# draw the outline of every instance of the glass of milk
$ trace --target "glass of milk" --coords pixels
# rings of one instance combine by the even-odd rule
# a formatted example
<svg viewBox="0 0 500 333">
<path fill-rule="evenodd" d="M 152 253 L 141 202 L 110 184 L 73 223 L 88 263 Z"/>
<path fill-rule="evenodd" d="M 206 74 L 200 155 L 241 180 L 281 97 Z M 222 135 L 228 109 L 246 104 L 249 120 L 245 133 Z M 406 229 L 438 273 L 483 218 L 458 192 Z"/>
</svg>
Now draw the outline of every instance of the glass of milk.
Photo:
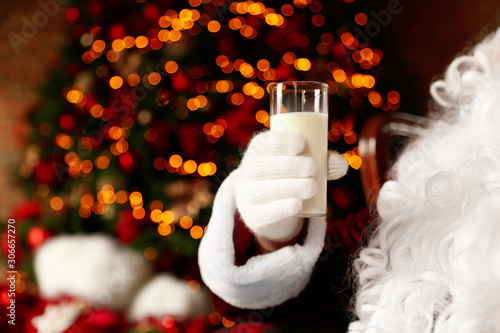
<svg viewBox="0 0 500 333">
<path fill-rule="evenodd" d="M 270 124 L 271 131 L 282 131 L 298 133 L 305 139 L 305 145 L 303 155 L 312 157 L 318 162 L 317 189 L 315 196 L 304 201 L 302 210 L 297 216 L 302 217 L 314 217 L 326 215 L 327 197 L 327 180 L 328 126 L 328 85 L 325 83 L 309 81 L 288 81 L 284 82 L 274 83 L 269 86 L 270 92 L 270 109 L 271 113 Z"/>
</svg>

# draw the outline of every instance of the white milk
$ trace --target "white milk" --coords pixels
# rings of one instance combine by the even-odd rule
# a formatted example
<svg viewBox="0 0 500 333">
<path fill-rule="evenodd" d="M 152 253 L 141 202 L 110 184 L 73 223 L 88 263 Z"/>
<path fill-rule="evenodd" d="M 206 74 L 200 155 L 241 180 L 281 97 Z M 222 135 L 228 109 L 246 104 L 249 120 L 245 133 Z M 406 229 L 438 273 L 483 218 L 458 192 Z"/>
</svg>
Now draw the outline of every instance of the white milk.
<svg viewBox="0 0 500 333">
<path fill-rule="evenodd" d="M 317 191 L 315 196 L 305 201 L 301 213 L 297 216 L 304 217 L 322 216 L 326 214 L 327 175 L 328 115 L 314 112 L 288 112 L 284 113 L 272 115 L 270 121 L 270 127 L 272 131 L 282 131 L 298 133 L 305 139 L 305 147 L 303 155 L 312 157 L 318 162 L 317 187 Z"/>
</svg>

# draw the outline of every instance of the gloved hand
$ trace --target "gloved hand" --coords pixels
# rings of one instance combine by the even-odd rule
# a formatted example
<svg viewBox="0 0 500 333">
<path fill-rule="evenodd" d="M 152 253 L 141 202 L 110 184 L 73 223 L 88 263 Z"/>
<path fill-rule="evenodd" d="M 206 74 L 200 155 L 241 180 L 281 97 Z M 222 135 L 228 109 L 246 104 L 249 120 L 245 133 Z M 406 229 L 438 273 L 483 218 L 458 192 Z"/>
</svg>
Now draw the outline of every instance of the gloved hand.
<svg viewBox="0 0 500 333">
<path fill-rule="evenodd" d="M 240 165 L 236 171 L 235 190 L 236 205 L 245 224 L 255 235 L 279 242 L 284 242 L 296 237 L 302 228 L 303 220 L 294 216 L 302 210 L 303 200 L 310 198 L 315 194 L 317 186 L 315 178 L 318 168 L 317 162 L 313 158 L 301 155 L 305 146 L 305 141 L 300 135 L 295 133 L 266 131 L 255 136 L 251 141 Z M 347 171 L 347 162 L 341 155 L 333 151 L 328 151 L 328 159 L 327 180 L 333 180 L 342 177 Z"/>
</svg>

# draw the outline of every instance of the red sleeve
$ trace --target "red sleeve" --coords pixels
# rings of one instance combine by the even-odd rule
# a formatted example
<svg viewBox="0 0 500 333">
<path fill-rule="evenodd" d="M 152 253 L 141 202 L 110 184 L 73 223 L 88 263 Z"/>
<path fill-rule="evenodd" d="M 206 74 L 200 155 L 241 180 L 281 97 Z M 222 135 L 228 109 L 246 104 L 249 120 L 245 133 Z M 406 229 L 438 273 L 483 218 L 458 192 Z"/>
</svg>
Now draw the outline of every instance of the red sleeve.
<svg viewBox="0 0 500 333">
<path fill-rule="evenodd" d="M 259 254 L 259 249 L 251 230 L 246 226 L 238 212 L 236 212 L 234 219 L 233 239 L 235 252 L 235 266 L 244 265 L 249 258 Z M 211 292 L 212 300 L 218 311 L 224 316 L 229 319 L 234 319 L 239 318 L 247 312 L 228 304 L 216 295 Z M 297 243 L 302 243 L 307 233 L 307 226 L 308 222 L 306 219 L 302 230 L 297 239 Z"/>
<path fill-rule="evenodd" d="M 304 309 L 318 308 L 318 304 L 325 311 L 331 311 L 338 316 L 343 316 L 348 305 L 351 293 L 346 286 L 346 280 L 349 257 L 359 248 L 362 237 L 371 218 L 369 207 L 358 212 L 347 216 L 344 220 L 337 220 L 329 222 L 325 242 L 325 248 L 318 261 L 317 267 L 306 290 L 296 299 L 289 301 L 273 310 L 274 320 L 281 320 L 275 317 L 282 317 L 283 313 L 294 314 L 304 313 Z M 235 249 L 235 261 L 237 265 L 243 265 L 251 257 L 257 254 L 256 244 L 252 234 L 237 212 L 235 216 L 235 222 L 233 232 L 233 237 Z M 236 308 L 226 303 L 216 295 L 212 294 L 212 298 L 215 306 L 222 315 L 230 320 L 239 322 L 253 312 Z M 303 239 L 305 232 L 298 240 Z"/>
<path fill-rule="evenodd" d="M 233 232 L 233 239 L 235 251 L 235 265 L 239 266 L 245 264 L 247 260 L 253 256 L 263 253 L 256 241 L 253 235 L 247 226 L 246 226 L 238 212 L 236 212 L 235 216 L 235 220 Z M 303 244 L 304 241 L 307 234 L 309 220 L 305 219 L 302 229 L 298 236 L 294 240 L 290 241 L 290 244 L 294 244 L 296 243 Z"/>
<path fill-rule="evenodd" d="M 235 215 L 235 220 L 233 232 L 233 239 L 235 251 L 235 265 L 244 265 L 249 258 L 255 254 L 255 241 L 253 236 L 251 232 L 245 224 L 241 218 L 240 214 L 237 211 Z"/>
</svg>

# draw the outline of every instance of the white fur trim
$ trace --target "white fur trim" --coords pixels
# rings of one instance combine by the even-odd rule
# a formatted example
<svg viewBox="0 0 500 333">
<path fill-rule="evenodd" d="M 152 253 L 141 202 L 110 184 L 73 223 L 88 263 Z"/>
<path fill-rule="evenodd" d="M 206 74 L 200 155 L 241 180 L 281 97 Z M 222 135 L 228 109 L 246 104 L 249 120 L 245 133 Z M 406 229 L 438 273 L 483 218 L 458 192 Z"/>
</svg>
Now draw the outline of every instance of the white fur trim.
<svg viewBox="0 0 500 333">
<path fill-rule="evenodd" d="M 84 305 L 76 301 L 68 302 L 55 305 L 50 304 L 46 306 L 43 314 L 32 318 L 31 322 L 38 333 L 61 333 L 68 329 L 82 313 Z"/>
<path fill-rule="evenodd" d="M 288 246 L 267 254 L 252 257 L 242 266 L 235 266 L 235 252 L 233 240 L 234 216 L 236 208 L 234 196 L 234 172 L 223 183 L 219 189 L 214 201 L 213 212 L 207 231 L 203 237 L 199 249 L 199 266 L 204 281 L 211 290 L 226 302 L 237 307 L 247 309 L 258 309 L 276 306 L 299 295 L 308 283 L 315 264 L 323 248 L 326 229 L 326 222 L 324 218 L 314 218 L 310 220 L 307 236 L 303 245 Z"/>
<path fill-rule="evenodd" d="M 41 296 L 48 299 L 56 299 L 62 296 L 69 296 L 82 299 L 97 307 L 104 307 L 116 310 L 126 308 L 140 285 L 144 283 L 150 275 L 151 268 L 142 256 L 131 249 L 104 235 L 67 235 L 54 237 L 47 241 L 38 248 L 34 261 L 35 271 Z"/>
<path fill-rule="evenodd" d="M 134 299 L 129 311 L 128 316 L 131 321 L 138 321 L 150 317 L 160 319 L 165 316 L 171 316 L 175 318 L 184 319 L 198 314 L 209 307 L 209 300 L 208 295 L 205 289 L 190 290 L 187 281 L 181 280 L 169 274 L 162 274 L 155 277 L 142 288 Z"/>
</svg>

